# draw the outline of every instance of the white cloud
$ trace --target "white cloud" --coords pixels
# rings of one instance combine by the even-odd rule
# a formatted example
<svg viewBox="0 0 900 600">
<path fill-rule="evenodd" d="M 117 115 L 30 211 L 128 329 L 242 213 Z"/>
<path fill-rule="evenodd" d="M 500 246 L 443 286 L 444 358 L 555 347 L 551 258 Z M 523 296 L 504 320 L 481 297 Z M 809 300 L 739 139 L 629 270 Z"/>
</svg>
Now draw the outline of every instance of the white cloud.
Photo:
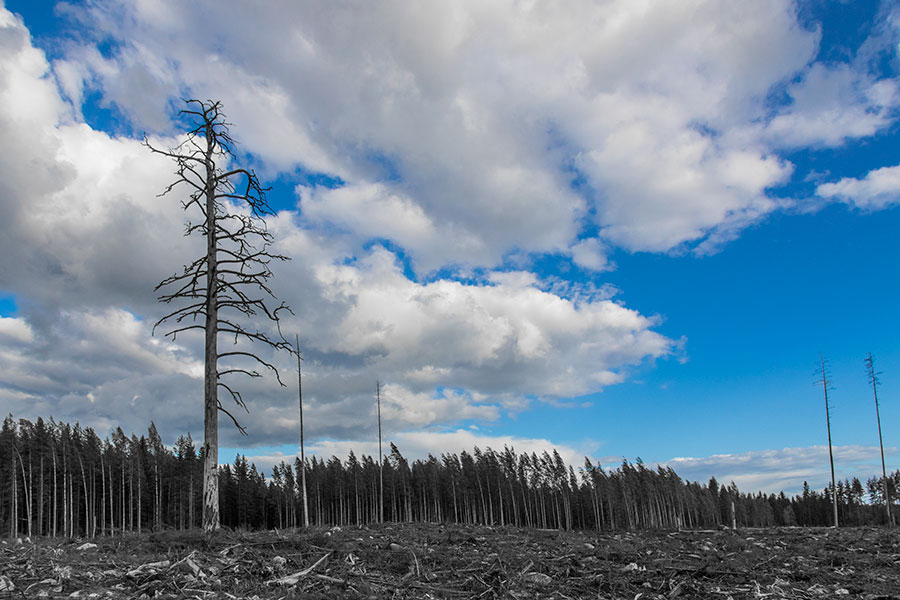
<svg viewBox="0 0 900 600">
<path fill-rule="evenodd" d="M 301 209 L 305 217 L 313 222 L 336 223 L 360 235 L 365 239 L 378 238 L 390 239 L 405 247 L 423 248 L 439 235 L 438 229 L 422 209 L 413 200 L 397 193 L 384 184 L 369 184 L 354 186 L 347 186 L 335 189 L 302 187 L 297 190 L 301 198 Z"/>
<path fill-rule="evenodd" d="M 403 431 L 384 438 L 384 446 L 389 448 L 389 442 L 394 443 L 403 456 L 410 460 L 426 458 L 429 453 L 439 458 L 442 453 L 459 453 L 463 451 L 471 453 L 476 446 L 482 449 L 491 448 L 497 452 L 506 447 L 514 448 L 517 454 L 532 453 L 542 454 L 545 450 L 550 454 L 555 448 L 564 460 L 575 467 L 582 465 L 586 452 L 568 445 L 560 445 L 543 438 L 528 438 L 517 436 L 483 434 L 472 430 L 458 429 L 449 431 L 434 432 L 424 431 Z M 352 449 L 358 456 L 364 454 L 378 457 L 378 442 L 376 436 L 373 440 L 337 441 L 321 441 L 306 450 L 323 457 L 337 456 L 344 459 Z"/>
<path fill-rule="evenodd" d="M 12 345 L 0 336 L 0 353 L 6 365 L 0 381 L 0 397 L 4 398 L 6 410 L 20 417 L 30 418 L 54 416 L 66 420 L 79 420 L 86 426 L 95 425 L 103 434 L 110 423 L 120 423 L 125 430 L 143 431 L 153 419 L 171 426 L 201 405 L 184 402 L 196 396 L 200 385 L 197 380 L 198 364 L 195 357 L 179 346 L 149 339 L 149 326 L 125 311 L 110 308 L 100 312 L 64 311 L 49 325 L 29 334 Z M 138 404 L 131 401 L 136 395 L 142 399 Z M 186 422 L 198 422 L 198 417 Z"/>
<path fill-rule="evenodd" d="M 759 450 L 736 454 L 724 454 L 705 457 L 675 458 L 650 465 L 671 467 L 682 479 L 706 484 L 712 476 L 724 487 L 734 482 L 742 492 L 755 494 L 760 491 L 767 494 L 784 492 L 789 496 L 799 494 L 805 480 L 812 489 L 820 492 L 830 484 L 830 476 L 827 446 Z M 457 429 L 442 431 L 399 431 L 384 436 L 385 456 L 389 451 L 389 443 L 394 443 L 407 460 L 424 459 L 430 454 L 439 458 L 444 453 L 472 452 L 473 448 L 501 450 L 506 447 L 514 448 L 517 454 L 551 452 L 556 449 L 564 460 L 578 471 L 587 455 L 594 464 L 601 463 L 606 469 L 617 469 L 621 463 L 622 457 L 595 457 L 596 445 L 581 445 L 557 444 L 548 439 L 482 433 L 476 430 Z M 880 473 L 880 448 L 873 446 L 834 446 L 836 478 L 842 480 L 858 477 L 863 481 Z M 344 461 L 351 450 L 357 455 L 379 456 L 377 434 L 363 439 L 322 440 L 307 445 L 305 454 L 327 459 L 334 455 Z M 271 466 L 284 461 L 292 464 L 299 451 L 295 454 L 280 452 L 261 454 L 248 453 L 248 460 L 270 472 Z M 897 448 L 885 448 L 886 455 L 893 456 L 900 454 Z"/>
<path fill-rule="evenodd" d="M 492 421 L 500 417 L 499 406 L 475 403 L 470 394 L 455 390 L 443 390 L 440 394 L 413 393 L 400 385 L 394 384 L 383 387 L 382 419 L 388 423 L 425 427 L 437 423 L 465 420 Z"/>
<path fill-rule="evenodd" d="M 0 317 L 0 336 L 3 336 L 14 342 L 27 343 L 33 341 L 33 332 L 30 326 L 24 319 L 12 317 Z"/>
<path fill-rule="evenodd" d="M 544 394 L 550 396 L 574 396 L 621 380 L 617 367 L 637 363 L 645 357 L 660 357 L 670 352 L 672 342 L 648 330 L 654 322 L 609 300 L 575 303 L 526 284 L 517 274 L 494 274 L 495 285 L 479 286 L 444 280 L 419 285 L 405 278 L 389 252 L 377 249 L 358 266 L 331 266 L 320 268 L 319 277 L 328 298 L 347 304 L 348 310 L 333 331 L 330 347 L 336 351 L 372 357 L 376 364 L 397 369 L 424 368 L 436 373 L 442 368 L 452 369 L 442 385 L 460 386 L 486 393 L 514 392 Z"/>
<path fill-rule="evenodd" d="M 276 267 L 275 289 L 298 313 L 284 327 L 302 333 L 311 439 L 373 440 L 374 380 L 387 381 L 386 424 L 402 449 L 514 445 L 521 450 L 549 446 L 549 442 L 433 430 L 468 420 L 489 422 L 506 413 L 527 409 L 531 395 L 550 400 L 590 393 L 626 379 L 630 367 L 671 353 L 674 343 L 653 331 L 655 321 L 610 300 L 608 289 L 538 281 L 524 260 L 518 271 L 492 271 L 509 257 L 538 252 L 570 254 L 577 265 L 598 271 L 608 268 L 605 248 L 662 251 L 724 239 L 779 207 L 766 193 L 794 168 L 776 153 L 784 144 L 836 144 L 849 137 L 869 135 L 887 123 L 896 95 L 892 84 L 864 79 L 843 68 L 809 67 L 819 36 L 799 26 L 792 2 L 731 3 L 697 0 L 685 3 L 575 2 L 568 5 L 466 2 L 425 5 L 404 2 L 346 6 L 287 2 L 251 6 L 245 3 L 123 2 L 108 0 L 71 13 L 117 50 L 104 57 L 93 43 L 68 47 L 52 68 L 15 17 L 0 9 L 0 135 L 11 149 L 0 162 L 1 289 L 20 298 L 20 317 L 0 323 L 1 400 L 21 417 L 51 414 L 103 429 L 115 423 L 138 431 L 154 418 L 163 432 L 200 431 L 199 340 L 151 338 L 148 327 L 161 312 L 151 289 L 198 251 L 198 242 L 181 237 L 185 218 L 175 197 L 155 198 L 172 179 L 172 164 L 151 155 L 134 139 L 109 135 L 79 122 L 80 100 L 97 90 L 143 128 L 170 135 L 169 102 L 184 94 L 223 99 L 236 138 L 272 173 L 300 168 L 339 177 L 347 184 L 338 189 L 301 188 L 304 225 L 288 210 L 270 221 L 280 249 L 296 260 Z M 295 393 L 268 380 L 246 384 L 252 412 L 242 416 L 252 435 L 246 445 L 292 440 L 296 434 Z M 488 273 L 482 285 L 447 279 L 409 281 L 392 253 L 378 246 L 363 250 L 370 238 L 387 237 L 401 246 L 421 274 L 445 267 L 481 267 Z M 768 116 L 765 97 L 800 74 L 789 110 Z M 585 227 L 600 229 L 599 238 L 582 240 Z M 866 198 L 848 183 L 846 197 Z M 283 369 L 293 368 L 288 357 L 275 358 Z M 226 426 L 223 441 L 239 440 Z M 835 118 L 834 106 L 850 107 Z"/>
<path fill-rule="evenodd" d="M 820 491 L 830 484 L 830 471 L 827 446 L 807 447 L 761 450 L 735 454 L 725 454 L 694 458 L 684 457 L 675 458 L 659 463 L 673 468 L 682 478 L 704 483 L 714 476 L 721 484 L 728 485 L 733 480 L 743 492 L 777 493 L 784 490 L 787 495 L 797 494 L 801 490 L 803 482 L 807 481 L 811 488 Z M 877 446 L 833 446 L 836 477 L 841 480 L 857 476 L 863 481 L 880 471 L 880 451 Z M 885 448 L 886 455 L 893 456 L 898 454 L 897 448 Z"/>
<path fill-rule="evenodd" d="M 0 163 L 0 207 L 4 216 L 0 223 L 5 259 L 0 267 L 0 287 L 45 306 L 98 305 L 128 306 L 143 313 L 154 300 L 147 288 L 173 270 L 192 244 L 180 235 L 184 218 L 178 206 L 177 197 L 162 200 L 155 197 L 172 178 L 172 165 L 149 154 L 136 140 L 115 138 L 72 120 L 71 112 L 61 99 L 42 53 L 30 46 L 26 29 L 3 11 L 0 33 L 7 41 L 0 49 L 0 102 L 5 107 L 0 118 L 0 132 L 12 151 Z"/>
<path fill-rule="evenodd" d="M 537 277 L 532 273 L 524 271 L 495 271 L 488 274 L 488 280 L 495 284 L 516 288 L 535 287 L 539 284 Z"/>
<path fill-rule="evenodd" d="M 75 120 L 49 75 L 49 64 L 29 43 L 27 30 L 2 11 L 6 44 L 0 45 L 0 97 L 13 99 L 0 116 L 0 129 L 17 147 L 0 161 L 5 259 L 0 266 L 0 289 L 17 297 L 19 315 L 0 322 L 0 353 L 10 366 L 0 374 L 0 400 L 19 417 L 53 416 L 103 430 L 114 423 L 139 432 L 153 419 L 165 436 L 201 431 L 200 336 L 179 336 L 177 343 L 149 329 L 166 308 L 155 300 L 154 286 L 202 250 L 200 240 L 183 238 L 184 220 L 178 194 L 156 197 L 173 179 L 173 164 L 153 155 L 136 140 L 100 132 Z M 566 299 L 541 288 L 533 274 L 524 271 L 487 274 L 483 283 L 467 284 L 445 278 L 419 284 L 406 278 L 396 256 L 377 245 L 363 251 L 359 236 L 301 226 L 296 212 L 285 211 L 268 222 L 279 251 L 296 259 L 275 267 L 274 291 L 297 312 L 283 324 L 287 333 L 300 332 L 307 362 L 304 371 L 312 438 L 359 439 L 374 429 L 374 380 L 386 381 L 385 424 L 389 433 L 495 420 L 502 414 L 526 409 L 532 393 L 550 398 L 592 392 L 622 380 L 630 366 L 667 355 L 673 342 L 652 331 L 654 321 L 604 298 Z M 406 243 L 444 234 L 421 204 L 380 184 L 334 191 L 318 190 L 310 197 L 312 212 L 321 192 L 321 219 L 353 221 L 333 214 L 363 215 L 352 228 L 369 236 L 383 226 Z M 268 379 L 242 384 L 252 412 L 238 415 L 252 433 L 242 444 L 283 442 L 295 438 L 297 392 Z M 292 385 L 290 357 L 272 357 Z M 223 442 L 238 441 L 230 426 L 223 426 Z M 503 175 L 509 180 L 531 177 L 515 169 Z M 71 98 L 78 95 L 77 86 L 69 80 L 64 86 Z M 155 138 L 158 148 L 173 144 L 173 138 Z M 24 103 L 19 90 L 35 99 Z"/>
<path fill-rule="evenodd" d="M 841 201 L 865 210 L 878 210 L 892 206 L 900 202 L 900 165 L 872 170 L 863 179 L 851 178 L 844 178 L 836 182 L 822 184 L 817 187 L 816 194 L 821 197 Z"/>
<path fill-rule="evenodd" d="M 476 426 L 471 429 L 461 429 L 437 431 L 399 431 L 383 436 L 382 452 L 386 458 L 390 453 L 390 444 L 394 443 L 404 458 L 411 462 L 418 459 L 424 460 L 431 454 L 440 460 L 443 454 L 459 454 L 464 451 L 471 454 L 476 446 L 483 451 L 489 448 L 499 452 L 508 447 L 514 449 L 517 455 L 551 453 L 556 450 L 567 464 L 571 465 L 577 470 L 583 463 L 585 455 L 589 455 L 594 448 L 580 447 L 564 444 L 554 444 L 551 440 L 543 438 L 531 438 L 512 435 L 496 435 L 479 432 Z M 374 457 L 377 462 L 378 454 L 378 439 L 376 434 L 363 439 L 321 440 L 305 444 L 305 454 L 308 460 L 314 456 L 326 460 L 334 456 L 345 461 L 351 451 L 359 458 L 363 455 Z M 254 453 L 252 450 L 246 453 L 247 460 L 267 473 L 271 473 L 271 468 L 283 462 L 293 465 L 300 453 L 298 443 L 296 452 L 292 453 L 281 450 Z"/>
<path fill-rule="evenodd" d="M 80 17 L 102 37 L 109 36 L 121 43 L 113 57 L 101 58 L 92 44 L 70 50 L 71 57 L 89 68 L 84 78 L 136 120 L 138 127 L 161 128 L 159 115 L 171 98 L 186 94 L 223 99 L 239 140 L 274 169 L 301 167 L 337 175 L 348 184 L 342 191 L 306 190 L 304 201 L 309 216 L 366 238 L 387 236 L 404 247 L 417 269 L 427 273 L 446 265 L 495 267 L 511 252 L 566 253 L 576 245 L 586 217 L 594 216 L 602 240 L 632 250 L 662 251 L 705 242 L 707 249 L 781 206 L 767 197 L 767 189 L 784 182 L 793 167 L 776 154 L 779 147 L 806 143 L 836 145 L 849 138 L 870 135 L 887 124 L 897 97 L 894 83 L 859 75 L 857 67 L 811 65 L 820 35 L 799 25 L 794 3 L 784 0 L 737 4 L 698 0 L 678 4 L 580 1 L 565 6 L 476 1 L 424 6 L 401 2 L 347 8 L 283 2 L 251 8 L 240 2 L 219 2 L 213 12 L 201 4 L 167 1 L 153 7 L 111 0 L 94 5 Z M 800 75 L 788 88 L 791 104 L 772 115 L 767 96 Z M 573 256 L 588 268 L 603 263 L 581 243 Z M 72 67 L 59 70 L 72 97 L 80 94 Z M 587 182 L 576 190 L 573 178 Z"/>
<path fill-rule="evenodd" d="M 798 147 L 811 145 L 838 146 L 844 143 L 846 139 L 871 136 L 889 124 L 894 119 L 891 111 L 900 101 L 897 85 L 893 80 L 875 80 L 845 64 L 830 66 L 815 63 L 805 74 L 802 79 L 788 88 L 792 103 L 767 124 L 767 133 L 777 146 Z"/>
<path fill-rule="evenodd" d="M 584 268 L 594 271 L 600 272 L 614 269 L 608 260 L 605 246 L 598 239 L 590 238 L 578 242 L 571 247 L 574 263 Z"/>
</svg>

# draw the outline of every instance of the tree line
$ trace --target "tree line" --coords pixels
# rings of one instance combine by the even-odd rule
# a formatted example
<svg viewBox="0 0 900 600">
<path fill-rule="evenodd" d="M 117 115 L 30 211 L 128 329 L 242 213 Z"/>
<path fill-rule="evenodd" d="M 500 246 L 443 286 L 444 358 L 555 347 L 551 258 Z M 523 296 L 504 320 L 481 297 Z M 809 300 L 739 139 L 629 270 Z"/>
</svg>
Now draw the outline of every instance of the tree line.
<svg viewBox="0 0 900 600">
<path fill-rule="evenodd" d="M 438 522 L 562 529 L 623 530 L 793 525 L 831 526 L 831 511 L 836 495 L 842 524 L 869 525 L 885 523 L 884 482 L 891 497 L 900 480 L 900 470 L 882 478 L 844 480 L 820 492 L 805 486 L 797 496 L 741 492 L 734 483 L 721 486 L 714 477 L 704 484 L 682 480 L 671 467 L 650 468 L 639 459 L 607 469 L 586 459 L 577 470 L 562 459 L 558 452 L 520 453 L 506 446 L 502 451 L 481 448 L 410 461 L 392 443 L 382 466 L 376 458 L 351 452 L 346 459 L 310 457 L 306 463 L 309 521 L 314 526 L 361 526 L 380 522 Z M 119 427 L 102 440 L 93 429 L 39 418 L 35 423 L 9 415 L 0 430 L 0 535 L 11 536 L 89 537 L 166 529 L 191 529 L 201 526 L 203 457 L 190 436 L 181 436 L 171 448 L 164 445 L 153 423 L 145 436 L 127 435 Z M 221 519 L 224 526 L 252 529 L 297 527 L 304 523 L 300 458 L 274 466 L 269 477 L 239 454 L 231 465 L 219 466 Z"/>
</svg>

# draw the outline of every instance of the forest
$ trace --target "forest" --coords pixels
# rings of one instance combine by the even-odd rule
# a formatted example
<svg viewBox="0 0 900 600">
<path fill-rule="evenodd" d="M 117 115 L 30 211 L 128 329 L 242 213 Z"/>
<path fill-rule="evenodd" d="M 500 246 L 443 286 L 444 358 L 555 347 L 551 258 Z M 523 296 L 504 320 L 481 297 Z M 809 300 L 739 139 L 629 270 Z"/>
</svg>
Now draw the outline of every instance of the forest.
<svg viewBox="0 0 900 600">
<path fill-rule="evenodd" d="M 383 521 L 399 523 L 435 522 L 571 530 L 709 529 L 717 527 L 832 526 L 832 490 L 804 488 L 799 496 L 741 492 L 734 483 L 723 485 L 714 478 L 705 483 L 684 481 L 670 468 L 649 468 L 640 459 L 610 468 L 586 460 L 576 469 L 555 452 L 517 454 L 513 448 L 479 448 L 409 461 L 393 443 L 381 467 L 373 457 L 351 453 L 346 459 L 307 457 L 306 471 L 309 523 L 318 526 L 366 525 Z M 5 418 L 0 436 L 0 536 L 43 536 L 91 538 L 129 532 L 194 529 L 200 526 L 202 460 L 190 436 L 183 436 L 169 449 L 152 423 L 146 435 L 128 437 L 119 427 L 103 440 L 91 429 L 40 418 L 34 422 Z M 222 525 L 243 530 L 299 527 L 304 523 L 300 459 L 275 466 L 269 477 L 239 454 L 232 464 L 220 467 L 220 496 Z M 836 484 L 841 525 L 879 525 L 886 521 L 881 479 L 872 477 L 863 484 L 857 477 Z M 900 470 L 888 476 L 889 497 L 900 482 Z"/>
</svg>

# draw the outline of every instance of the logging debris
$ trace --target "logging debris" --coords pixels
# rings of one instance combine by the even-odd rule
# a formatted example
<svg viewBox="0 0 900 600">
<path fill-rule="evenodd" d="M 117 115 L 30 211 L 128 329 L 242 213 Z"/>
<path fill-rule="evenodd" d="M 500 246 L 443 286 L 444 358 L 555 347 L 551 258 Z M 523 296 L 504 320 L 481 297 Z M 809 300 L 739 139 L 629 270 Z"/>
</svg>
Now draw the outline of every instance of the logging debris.
<svg viewBox="0 0 900 600">
<path fill-rule="evenodd" d="M 218 598 L 256 600 L 306 598 L 503 598 L 512 600 L 585 598 L 647 600 L 705 597 L 726 600 L 858 598 L 866 600 L 900 600 L 900 531 L 874 528 L 821 529 L 797 528 L 696 531 L 576 532 L 431 524 L 388 524 L 372 527 L 314 528 L 295 531 L 255 532 L 223 531 L 209 538 L 198 532 L 167 532 L 97 538 L 92 540 L 10 539 L 0 541 L 0 598 L 131 598 L 135 599 Z"/>
</svg>

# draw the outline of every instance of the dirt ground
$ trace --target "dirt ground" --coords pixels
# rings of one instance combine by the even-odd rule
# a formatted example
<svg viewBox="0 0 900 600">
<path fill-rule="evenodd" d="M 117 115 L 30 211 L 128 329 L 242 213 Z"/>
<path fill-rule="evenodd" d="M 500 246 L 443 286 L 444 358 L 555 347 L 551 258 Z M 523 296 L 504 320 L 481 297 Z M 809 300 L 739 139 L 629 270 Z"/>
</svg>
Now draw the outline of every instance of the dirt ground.
<svg viewBox="0 0 900 600">
<path fill-rule="evenodd" d="M 87 540 L 6 540 L 0 543 L 0 598 L 226 598 L 230 599 L 355 598 L 590 598 L 638 600 L 684 598 L 757 599 L 838 597 L 900 600 L 900 531 L 874 528 L 820 529 L 799 528 L 627 533 L 567 532 L 425 524 L 248 533 L 226 531 L 214 537 L 171 532 Z"/>
</svg>

